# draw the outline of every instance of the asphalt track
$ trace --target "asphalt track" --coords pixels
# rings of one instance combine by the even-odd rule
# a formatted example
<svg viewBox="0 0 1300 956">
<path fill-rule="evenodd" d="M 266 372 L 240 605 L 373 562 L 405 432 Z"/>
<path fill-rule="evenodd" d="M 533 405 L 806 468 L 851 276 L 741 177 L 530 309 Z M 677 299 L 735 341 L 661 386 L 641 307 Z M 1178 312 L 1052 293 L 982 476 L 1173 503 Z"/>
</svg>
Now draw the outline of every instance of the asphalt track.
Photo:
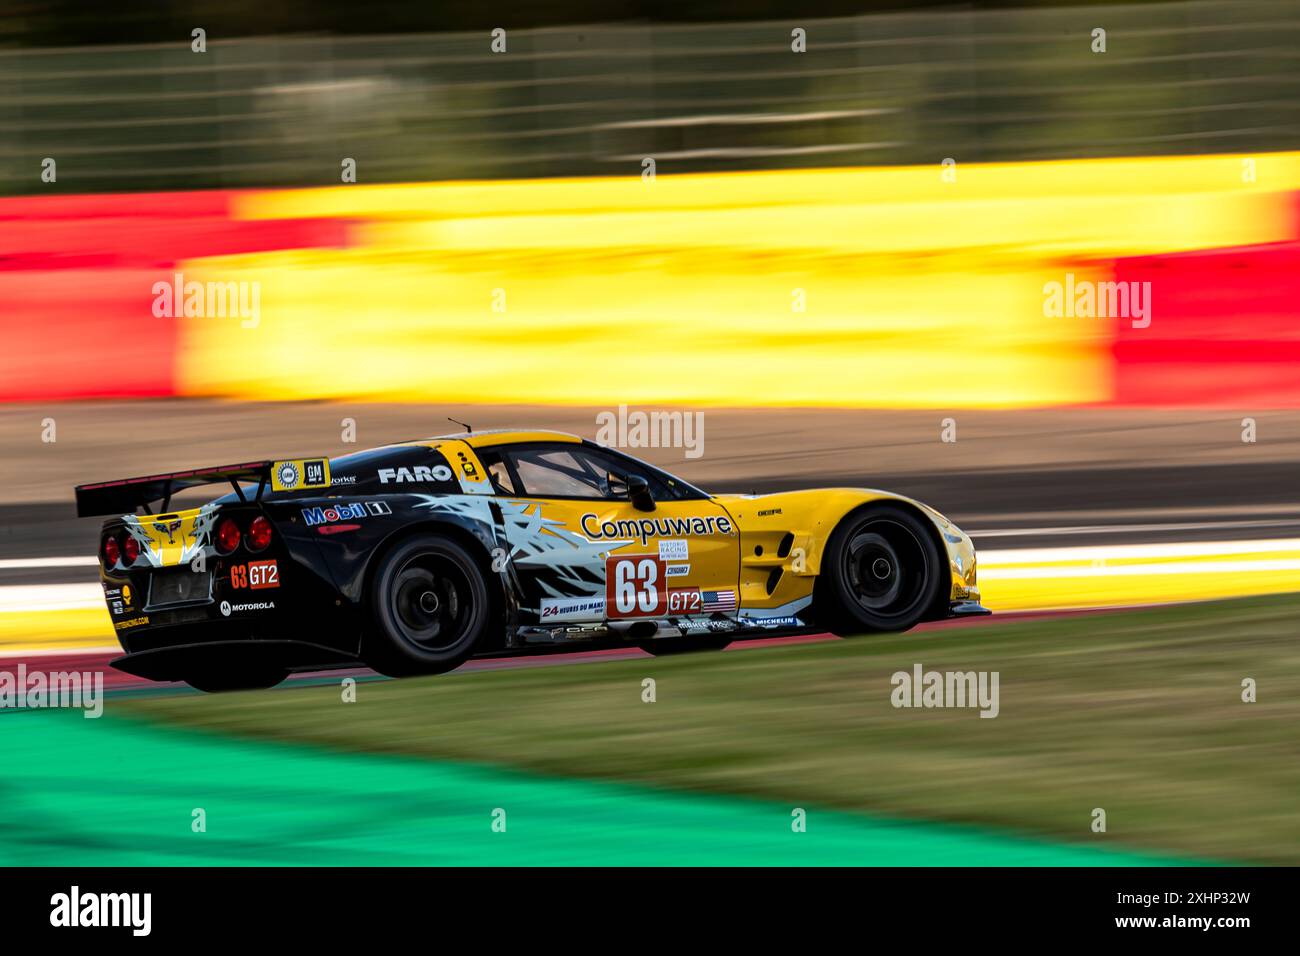
<svg viewBox="0 0 1300 956">
<path fill-rule="evenodd" d="M 1300 415 L 1254 409 L 1225 411 L 1116 409 L 939 410 L 773 409 L 703 409 L 690 447 L 624 448 L 708 490 L 760 490 L 859 483 L 922 496 L 957 520 L 1019 514 L 1032 521 L 1034 513 L 1300 504 L 1295 475 L 1300 456 Z M 448 416 L 472 423 L 476 428 L 553 428 L 599 439 L 597 417 L 612 409 L 529 406 L 448 406 L 306 402 L 277 404 L 163 400 L 159 401 L 17 404 L 0 407 L 0 447 L 5 448 L 0 504 L 71 503 L 74 484 L 259 458 L 343 453 L 390 442 L 459 431 Z M 1255 422 L 1255 443 L 1242 442 L 1242 420 Z M 941 441 L 946 421 L 953 422 L 954 442 Z M 55 426 L 55 442 L 44 441 L 47 419 Z M 351 422 L 353 444 L 343 441 L 343 422 Z M 3 514 L 0 525 L 9 525 L 16 515 Z"/>
</svg>

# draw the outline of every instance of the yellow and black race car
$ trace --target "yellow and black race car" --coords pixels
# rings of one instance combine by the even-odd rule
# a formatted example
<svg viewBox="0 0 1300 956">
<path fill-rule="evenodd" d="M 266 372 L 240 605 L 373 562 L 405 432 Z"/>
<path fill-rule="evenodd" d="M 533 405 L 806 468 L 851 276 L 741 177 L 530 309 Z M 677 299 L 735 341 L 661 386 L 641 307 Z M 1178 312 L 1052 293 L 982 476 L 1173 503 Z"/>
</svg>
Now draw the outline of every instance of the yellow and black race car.
<svg viewBox="0 0 1300 956">
<path fill-rule="evenodd" d="M 766 495 L 713 495 L 618 451 L 564 433 L 503 431 L 460 434 L 387 446 L 340 457 L 257 462 L 79 486 L 76 491 L 78 515 L 117 515 L 103 525 L 99 557 L 105 596 L 124 654 L 114 666 L 154 680 L 183 680 L 204 691 L 273 686 L 293 671 L 365 665 L 392 676 L 445 672 L 473 656 L 584 642 L 601 645 L 633 644 L 655 654 L 722 648 L 734 639 L 824 629 L 839 634 L 905 630 L 925 620 L 989 612 L 980 605 L 972 540 L 939 513 L 911 499 L 871 489 L 818 489 Z M 232 492 L 194 509 L 168 511 L 176 494 L 212 483 L 230 483 Z"/>
</svg>

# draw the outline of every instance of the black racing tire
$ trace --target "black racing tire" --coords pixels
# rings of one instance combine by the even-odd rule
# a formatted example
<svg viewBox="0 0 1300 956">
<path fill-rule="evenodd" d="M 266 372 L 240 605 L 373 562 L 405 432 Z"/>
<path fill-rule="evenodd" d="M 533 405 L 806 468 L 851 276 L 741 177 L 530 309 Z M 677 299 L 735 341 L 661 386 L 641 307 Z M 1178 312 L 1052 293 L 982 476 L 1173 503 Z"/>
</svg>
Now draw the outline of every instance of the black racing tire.
<svg viewBox="0 0 1300 956">
<path fill-rule="evenodd" d="M 480 564 L 459 542 L 441 535 L 424 534 L 401 541 L 379 559 L 369 591 L 370 623 L 361 653 L 366 664 L 385 676 L 396 677 L 442 673 L 455 669 L 472 655 L 489 631 L 494 617 L 490 593 Z"/>
<path fill-rule="evenodd" d="M 637 645 L 640 649 L 654 656 L 665 656 L 704 651 L 721 651 L 733 642 L 731 638 L 714 635 L 700 635 L 639 641 Z"/>
<path fill-rule="evenodd" d="M 278 685 L 288 677 L 289 671 L 281 668 L 269 667 L 241 667 L 229 665 L 209 669 L 202 673 L 186 677 L 185 682 L 196 689 L 208 693 L 216 693 L 249 690 L 269 689 Z"/>
<path fill-rule="evenodd" d="M 819 573 L 816 596 L 819 619 L 832 633 L 841 636 L 877 632 L 903 632 L 931 616 L 942 598 L 944 586 L 951 586 L 951 573 L 933 529 L 912 510 L 895 504 L 875 504 L 856 510 L 841 520 L 830 536 Z"/>
</svg>

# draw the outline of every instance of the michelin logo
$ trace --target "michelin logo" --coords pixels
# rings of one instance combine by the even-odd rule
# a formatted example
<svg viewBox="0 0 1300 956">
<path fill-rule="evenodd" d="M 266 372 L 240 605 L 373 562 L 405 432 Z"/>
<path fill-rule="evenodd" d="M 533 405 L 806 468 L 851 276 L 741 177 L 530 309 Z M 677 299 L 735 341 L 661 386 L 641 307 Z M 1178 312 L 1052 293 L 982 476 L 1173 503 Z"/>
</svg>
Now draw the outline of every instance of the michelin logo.
<svg viewBox="0 0 1300 956">
<path fill-rule="evenodd" d="M 802 625 L 800 621 L 796 616 L 783 616 L 760 618 L 743 615 L 737 620 L 743 625 L 769 628 L 784 627 L 793 627 Z"/>
</svg>

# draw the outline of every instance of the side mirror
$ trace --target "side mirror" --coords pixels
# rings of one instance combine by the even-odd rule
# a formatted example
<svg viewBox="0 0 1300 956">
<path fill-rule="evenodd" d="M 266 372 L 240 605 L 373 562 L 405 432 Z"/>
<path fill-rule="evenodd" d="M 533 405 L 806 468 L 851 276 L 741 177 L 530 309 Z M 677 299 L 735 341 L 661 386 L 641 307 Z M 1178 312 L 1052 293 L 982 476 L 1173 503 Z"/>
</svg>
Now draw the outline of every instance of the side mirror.
<svg viewBox="0 0 1300 956">
<path fill-rule="evenodd" d="M 629 475 L 626 479 L 628 498 L 637 510 L 644 511 L 654 511 L 656 506 L 654 498 L 650 490 L 648 481 L 644 477 L 637 475 Z"/>
</svg>

